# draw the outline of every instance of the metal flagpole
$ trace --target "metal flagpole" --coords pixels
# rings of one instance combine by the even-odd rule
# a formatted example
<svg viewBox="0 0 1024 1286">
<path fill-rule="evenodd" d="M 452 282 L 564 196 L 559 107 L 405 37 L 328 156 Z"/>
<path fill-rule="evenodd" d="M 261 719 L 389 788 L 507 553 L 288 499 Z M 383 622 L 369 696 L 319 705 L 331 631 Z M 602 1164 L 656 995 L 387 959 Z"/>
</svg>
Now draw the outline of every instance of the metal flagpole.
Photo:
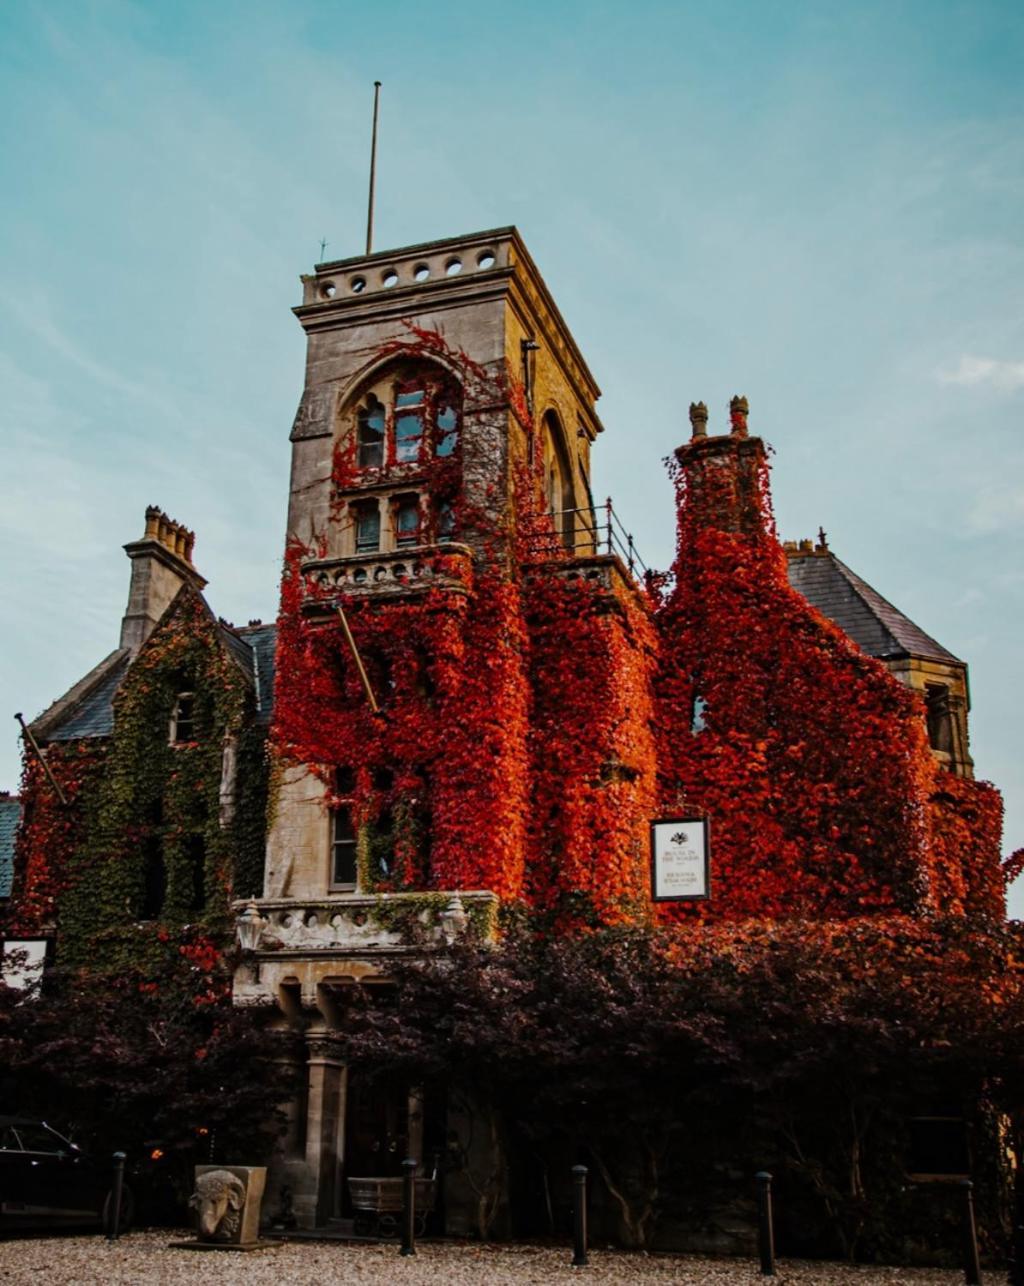
<svg viewBox="0 0 1024 1286">
<path fill-rule="evenodd" d="M 51 786 L 57 795 L 62 805 L 67 806 L 68 801 L 62 789 L 53 774 L 43 752 L 20 712 L 14 716 L 20 724 L 24 738 L 39 760 Z"/>
<path fill-rule="evenodd" d="M 380 714 L 380 708 L 374 694 L 370 680 L 359 652 L 344 611 L 342 606 L 339 602 L 336 607 L 341 623 L 345 639 L 354 661 L 371 710 L 375 715 Z"/>
<path fill-rule="evenodd" d="M 368 206 L 366 246 L 366 255 L 372 254 L 372 247 L 374 212 L 378 119 L 379 101 L 381 82 L 375 81 L 371 152 Z"/>
</svg>

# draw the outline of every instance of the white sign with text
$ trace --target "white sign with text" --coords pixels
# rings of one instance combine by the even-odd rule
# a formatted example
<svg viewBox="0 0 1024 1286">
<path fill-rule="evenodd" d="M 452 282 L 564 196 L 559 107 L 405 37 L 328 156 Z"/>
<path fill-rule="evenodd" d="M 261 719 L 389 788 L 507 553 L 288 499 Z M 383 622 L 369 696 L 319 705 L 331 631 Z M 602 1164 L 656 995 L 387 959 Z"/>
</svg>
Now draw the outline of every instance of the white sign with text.
<svg viewBox="0 0 1024 1286">
<path fill-rule="evenodd" d="M 707 899 L 710 895 L 709 864 L 709 830 L 707 818 L 691 818 L 660 819 L 653 822 L 651 828 L 652 864 L 652 896 L 655 901 Z"/>
</svg>

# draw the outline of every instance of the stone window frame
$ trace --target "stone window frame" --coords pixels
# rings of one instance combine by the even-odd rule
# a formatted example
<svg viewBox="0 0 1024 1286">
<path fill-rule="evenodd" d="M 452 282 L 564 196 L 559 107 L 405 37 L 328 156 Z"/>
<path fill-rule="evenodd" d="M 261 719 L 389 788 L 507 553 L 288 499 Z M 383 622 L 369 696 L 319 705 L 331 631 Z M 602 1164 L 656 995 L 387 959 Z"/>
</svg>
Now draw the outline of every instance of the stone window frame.
<svg viewBox="0 0 1024 1286">
<path fill-rule="evenodd" d="M 328 891 L 332 893 L 348 892 L 353 893 L 358 891 L 358 831 L 353 818 L 351 805 L 344 801 L 335 805 L 329 810 L 327 839 L 328 843 Z M 337 880 L 339 851 L 343 847 L 351 863 L 352 880 Z M 342 820 L 346 821 L 349 834 L 343 837 L 338 836 L 339 825 Z"/>
<path fill-rule="evenodd" d="M 183 690 L 178 692 L 171 713 L 168 730 L 168 744 L 173 747 L 194 744 L 197 740 L 197 723 L 195 707 L 196 701 L 196 694 L 194 690 Z M 187 703 L 187 716 L 182 716 L 182 703 Z M 188 731 L 188 735 L 182 735 L 183 725 Z"/>
<path fill-rule="evenodd" d="M 445 366 L 426 360 L 405 360 L 372 377 L 351 400 L 352 411 L 343 417 L 342 434 L 355 442 L 355 462 L 359 472 L 380 473 L 389 469 L 414 470 L 435 459 L 451 458 L 460 449 L 464 424 L 464 391 L 460 382 Z M 400 461 L 397 428 L 399 418 L 412 418 L 421 405 L 423 409 L 421 433 L 414 438 L 418 445 L 414 456 Z M 362 442 L 363 426 L 377 406 L 384 410 L 384 435 L 380 450 L 380 463 L 370 463 L 364 459 L 364 451 L 378 445 Z M 419 389 L 423 390 L 423 402 L 399 406 L 399 399 L 413 396 Z M 454 413 L 454 423 L 441 422 L 448 412 Z"/>
</svg>

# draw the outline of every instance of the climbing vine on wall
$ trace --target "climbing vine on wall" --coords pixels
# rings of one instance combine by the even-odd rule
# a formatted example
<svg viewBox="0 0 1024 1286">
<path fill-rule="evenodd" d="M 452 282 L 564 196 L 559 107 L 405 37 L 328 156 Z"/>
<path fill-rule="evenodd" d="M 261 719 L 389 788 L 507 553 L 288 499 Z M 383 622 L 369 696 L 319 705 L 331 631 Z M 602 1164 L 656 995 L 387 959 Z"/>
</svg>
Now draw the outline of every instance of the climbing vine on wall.
<svg viewBox="0 0 1024 1286">
<path fill-rule="evenodd" d="M 540 463 L 514 453 L 502 472 L 488 473 L 463 456 L 467 443 L 493 441 L 498 448 L 484 452 L 492 467 L 503 459 L 510 415 L 529 439 L 534 427 L 521 386 L 507 369 L 490 372 L 446 344 L 440 333 L 410 327 L 408 337 L 384 347 L 378 357 L 439 363 L 461 383 L 462 445 L 450 459 L 420 461 L 415 473 L 431 495 L 452 496 L 452 477 L 464 477 L 455 496 L 456 541 L 469 541 L 474 557 L 440 552 L 433 562 L 433 588 L 392 601 L 348 595 L 342 600 L 355 640 L 385 707 L 381 716 L 371 714 L 338 620 L 322 612 L 314 623 L 303 616 L 303 604 L 331 602 L 334 588 L 302 573 L 302 560 L 331 547 L 328 533 L 288 551 L 282 591 L 274 742 L 287 759 L 306 763 L 324 782 L 326 808 L 349 807 L 360 832 L 360 885 L 378 890 L 425 887 L 491 889 L 507 900 L 526 897 L 545 909 L 597 921 L 642 913 L 646 825 L 655 781 L 648 678 L 654 644 L 644 598 L 633 588 L 570 578 L 570 558 L 545 511 Z M 334 451 L 334 494 L 360 482 L 354 438 L 341 434 Z"/>
<path fill-rule="evenodd" d="M 679 513 L 674 585 L 657 616 L 662 645 L 659 675 L 659 764 L 663 805 L 698 809 L 714 819 L 714 903 L 668 911 L 670 917 L 814 914 L 841 917 L 882 910 L 922 911 L 1000 905 L 982 869 L 998 870 L 998 831 L 988 788 L 951 779 L 932 799 L 937 770 L 928 747 L 919 699 L 816 612 L 787 583 L 785 559 L 771 523 L 766 461 L 754 438 L 695 439 L 673 462 Z M 943 795 L 979 817 L 984 824 L 960 852 L 942 836 L 963 831 L 943 813 Z"/>
<path fill-rule="evenodd" d="M 16 879 L 7 922 L 8 931 L 14 936 L 35 936 L 54 923 L 60 898 L 69 883 L 69 863 L 84 839 L 95 803 L 97 784 L 102 773 L 107 748 L 104 742 L 83 740 L 53 744 L 47 752 L 47 764 L 67 799 L 67 807 L 60 803 L 36 754 L 26 751 L 20 792 L 25 804 L 17 841 Z"/>
<path fill-rule="evenodd" d="M 177 951 L 182 941 L 201 944 L 226 928 L 229 898 L 239 882 L 252 890 L 255 868 L 262 865 L 263 825 L 250 812 L 267 772 L 259 733 L 245 728 L 252 698 L 248 682 L 218 636 L 219 628 L 199 594 L 185 591 L 129 669 L 114 700 L 115 722 L 91 802 L 87 828 L 63 859 L 69 885 L 60 902 L 61 953 L 67 963 L 102 962 L 116 969 Z M 234 737 L 238 780 L 247 782 L 231 817 L 222 811 L 221 788 L 226 738 Z M 171 744 L 170 727 L 177 697 L 184 691 L 193 694 L 188 738 Z"/>
</svg>

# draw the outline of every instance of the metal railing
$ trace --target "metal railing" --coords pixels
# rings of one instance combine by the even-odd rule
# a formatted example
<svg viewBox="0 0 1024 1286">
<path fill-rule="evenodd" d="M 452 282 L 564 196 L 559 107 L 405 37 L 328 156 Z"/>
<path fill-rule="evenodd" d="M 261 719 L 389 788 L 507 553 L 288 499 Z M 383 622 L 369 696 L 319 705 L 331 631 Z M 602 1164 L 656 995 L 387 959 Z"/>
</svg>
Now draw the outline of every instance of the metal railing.
<svg viewBox="0 0 1024 1286">
<path fill-rule="evenodd" d="M 547 511 L 544 516 L 551 520 L 552 529 L 527 533 L 525 540 L 532 556 L 555 556 L 563 551 L 577 557 L 604 555 L 617 555 L 625 564 L 632 575 L 641 579 L 649 570 L 637 551 L 632 534 L 627 530 L 617 515 L 609 498 L 603 506 Z"/>
</svg>

